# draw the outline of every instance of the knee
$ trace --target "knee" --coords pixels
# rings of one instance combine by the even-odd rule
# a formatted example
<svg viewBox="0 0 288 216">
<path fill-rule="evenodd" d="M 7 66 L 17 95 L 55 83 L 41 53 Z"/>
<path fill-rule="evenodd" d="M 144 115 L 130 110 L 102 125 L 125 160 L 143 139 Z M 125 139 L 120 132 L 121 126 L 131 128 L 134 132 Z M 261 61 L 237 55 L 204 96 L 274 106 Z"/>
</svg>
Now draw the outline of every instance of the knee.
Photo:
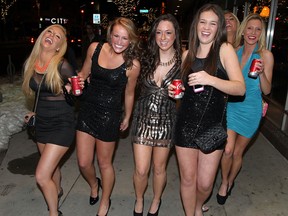
<svg viewBox="0 0 288 216">
<path fill-rule="evenodd" d="M 223 151 L 223 156 L 227 158 L 231 158 L 233 154 L 234 148 L 233 148 L 230 146 L 226 146 L 224 152 Z"/>
<path fill-rule="evenodd" d="M 103 159 L 99 158 L 98 161 L 98 165 L 100 170 L 105 170 L 110 168 L 114 166 L 112 166 L 112 161 L 105 159 Z"/>
<path fill-rule="evenodd" d="M 166 171 L 165 166 L 154 166 L 153 168 L 153 172 L 155 176 L 164 175 L 166 174 Z"/>
<path fill-rule="evenodd" d="M 48 180 L 47 181 L 47 176 L 42 172 L 38 170 L 37 170 L 35 174 L 35 178 L 37 183 L 40 187 L 43 187 L 46 183 Z"/>
<path fill-rule="evenodd" d="M 213 184 L 207 183 L 209 182 L 205 182 L 201 181 L 203 182 L 198 183 L 200 182 L 197 183 L 197 190 L 203 193 L 209 193 L 211 192 L 213 188 Z"/>
<path fill-rule="evenodd" d="M 90 162 L 82 160 L 78 160 L 78 165 L 80 170 L 83 171 L 87 170 L 88 169 L 93 165 L 92 162 Z"/>
<path fill-rule="evenodd" d="M 142 179 L 148 177 L 148 170 L 143 168 L 138 168 L 136 167 L 134 172 L 135 176 Z"/>
</svg>

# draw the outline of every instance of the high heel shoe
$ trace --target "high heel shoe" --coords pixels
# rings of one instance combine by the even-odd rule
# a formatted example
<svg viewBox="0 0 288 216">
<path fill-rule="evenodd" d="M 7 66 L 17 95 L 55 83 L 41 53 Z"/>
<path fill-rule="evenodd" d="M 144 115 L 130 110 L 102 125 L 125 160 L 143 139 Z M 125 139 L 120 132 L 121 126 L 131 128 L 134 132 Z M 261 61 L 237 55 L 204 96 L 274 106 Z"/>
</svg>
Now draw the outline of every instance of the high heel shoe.
<svg viewBox="0 0 288 216">
<path fill-rule="evenodd" d="M 230 197 L 232 190 L 234 186 L 234 181 L 229 189 L 229 185 L 227 188 L 227 192 L 225 196 L 219 195 L 219 193 L 217 193 L 217 200 L 218 204 L 223 205 L 224 205 L 229 195 Z"/>
<path fill-rule="evenodd" d="M 59 209 L 58 212 L 58 216 L 63 216 L 63 214 Z"/>
<path fill-rule="evenodd" d="M 97 197 L 93 198 L 95 197 L 90 196 L 90 197 L 89 201 L 90 205 L 95 205 L 99 200 L 99 189 L 103 186 L 101 185 L 101 181 L 98 177 L 96 178 L 98 182 Z"/>
<path fill-rule="evenodd" d="M 144 202 L 143 204 L 143 208 L 141 213 L 139 213 L 135 211 L 135 207 L 137 200 L 135 200 L 134 208 L 133 212 L 133 216 L 143 216 Z"/>
<path fill-rule="evenodd" d="M 109 205 L 106 213 L 105 216 L 107 216 L 110 209 L 111 203 L 111 199 L 109 199 Z M 98 214 L 95 216 L 99 216 L 99 214 Z"/>
<path fill-rule="evenodd" d="M 58 200 L 60 200 L 63 195 L 64 191 L 63 193 L 63 188 L 61 186 L 60 191 L 58 194 Z"/>
<path fill-rule="evenodd" d="M 161 206 L 162 201 L 160 198 L 160 202 L 159 202 L 157 211 L 154 213 L 152 213 L 148 212 L 147 216 L 158 216 L 159 210 Z"/>
</svg>

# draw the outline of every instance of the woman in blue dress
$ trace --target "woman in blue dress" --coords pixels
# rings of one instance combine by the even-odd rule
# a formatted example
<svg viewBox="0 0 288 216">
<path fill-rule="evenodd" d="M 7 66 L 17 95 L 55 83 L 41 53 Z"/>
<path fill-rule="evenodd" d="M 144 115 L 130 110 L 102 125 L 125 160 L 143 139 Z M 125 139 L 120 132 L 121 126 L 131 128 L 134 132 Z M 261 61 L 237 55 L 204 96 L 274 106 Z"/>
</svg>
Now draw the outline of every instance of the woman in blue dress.
<svg viewBox="0 0 288 216">
<path fill-rule="evenodd" d="M 238 30 L 236 38 L 237 55 L 245 81 L 246 87 L 246 93 L 244 97 L 234 97 L 230 98 L 227 108 L 227 120 L 228 138 L 221 162 L 222 182 L 217 195 L 217 200 L 219 204 L 223 205 L 228 197 L 234 184 L 234 181 L 242 166 L 243 154 L 252 137 L 254 136 L 258 129 L 262 116 L 262 93 L 266 95 L 270 93 L 274 60 L 271 52 L 265 48 L 266 43 L 265 40 L 265 24 L 261 17 L 257 14 L 250 14 L 242 22 Z M 253 59 L 260 59 L 260 62 L 256 64 L 258 75 L 255 79 L 248 76 L 250 66 Z"/>
</svg>

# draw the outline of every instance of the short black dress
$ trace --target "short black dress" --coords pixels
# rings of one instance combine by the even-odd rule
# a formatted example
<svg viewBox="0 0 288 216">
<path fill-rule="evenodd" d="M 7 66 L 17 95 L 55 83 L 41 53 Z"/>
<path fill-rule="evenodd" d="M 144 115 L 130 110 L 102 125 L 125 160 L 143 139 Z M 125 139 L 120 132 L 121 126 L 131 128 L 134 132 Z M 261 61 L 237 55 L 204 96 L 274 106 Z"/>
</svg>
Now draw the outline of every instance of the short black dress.
<svg viewBox="0 0 288 216">
<path fill-rule="evenodd" d="M 173 79 L 177 78 L 179 76 L 180 66 L 180 61 L 177 61 L 163 79 L 159 88 L 153 78 L 148 77 L 144 78 L 141 87 L 140 91 L 140 95 L 137 100 L 133 114 L 132 131 L 132 141 L 133 143 L 145 145 L 155 147 L 153 146 L 172 148 L 172 131 L 175 120 L 176 106 L 176 101 L 168 96 L 168 87 L 171 83 Z"/>
<path fill-rule="evenodd" d="M 219 122 L 221 123 L 226 130 L 226 102 L 227 98 L 226 94 L 214 88 L 210 86 L 204 86 L 204 91 L 196 93 L 194 93 L 192 86 L 189 86 L 184 80 L 185 92 L 178 110 L 177 110 L 175 127 L 174 132 L 174 137 L 173 141 L 176 146 L 199 149 L 194 140 L 196 132 L 200 133 L 211 124 Z M 217 69 L 216 76 L 222 79 L 228 80 L 226 72 L 221 63 L 219 58 L 217 65 Z M 198 71 L 203 70 L 205 61 L 207 59 L 202 59 L 196 58 L 191 69 L 196 72 Z M 197 131 L 197 126 L 202 116 L 208 101 L 210 93 L 213 88 L 213 90 L 210 101 L 208 105 L 199 128 L 198 132 Z M 226 143 L 222 143 L 224 144 L 217 149 L 223 149 Z"/>
<path fill-rule="evenodd" d="M 101 67 L 98 63 L 98 58 L 103 45 L 103 43 L 99 43 L 92 57 L 91 79 L 80 104 L 80 107 L 76 129 L 89 134 L 96 138 L 106 142 L 111 142 L 115 141 L 119 138 L 120 126 L 123 109 L 122 110 L 124 91 L 127 83 L 126 68 L 126 64 L 124 63 L 120 66 L 114 69 L 108 69 Z"/>
<path fill-rule="evenodd" d="M 48 143 L 69 147 L 73 143 L 75 136 L 75 121 L 74 108 L 67 103 L 63 94 L 57 95 L 53 94 L 49 88 L 45 83 L 45 76 L 41 86 L 37 107 L 36 112 L 36 121 L 35 125 L 36 129 L 36 142 L 47 144 Z M 64 60 L 63 64 L 59 65 L 60 75 L 64 83 L 64 85 L 67 84 L 69 77 L 76 75 L 75 71 L 68 62 Z M 30 81 L 30 88 L 37 93 L 39 84 L 41 80 L 44 75 L 39 73 L 35 72 L 34 77 Z"/>
</svg>

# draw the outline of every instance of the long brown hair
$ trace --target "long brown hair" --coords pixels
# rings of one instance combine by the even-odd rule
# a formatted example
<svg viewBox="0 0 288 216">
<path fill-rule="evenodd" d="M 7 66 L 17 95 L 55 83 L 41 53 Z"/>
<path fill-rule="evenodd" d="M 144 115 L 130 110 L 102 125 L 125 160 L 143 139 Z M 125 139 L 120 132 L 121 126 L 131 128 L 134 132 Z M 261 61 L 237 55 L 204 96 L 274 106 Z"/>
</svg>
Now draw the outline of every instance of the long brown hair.
<svg viewBox="0 0 288 216">
<path fill-rule="evenodd" d="M 225 19 L 223 10 L 218 5 L 214 4 L 205 4 L 198 10 L 194 18 L 190 28 L 188 42 L 189 40 L 188 48 L 188 52 L 186 57 L 183 62 L 181 72 L 181 76 L 184 80 L 190 72 L 191 74 L 191 67 L 196 57 L 197 51 L 200 43 L 197 32 L 197 26 L 200 19 L 200 15 L 204 12 L 209 11 L 213 11 L 218 17 L 218 28 L 215 37 L 214 41 L 207 56 L 205 63 L 204 68 L 206 72 L 212 75 L 215 73 L 217 66 L 217 62 L 219 54 L 220 46 L 225 42 L 227 42 L 227 36 Z"/>
</svg>

